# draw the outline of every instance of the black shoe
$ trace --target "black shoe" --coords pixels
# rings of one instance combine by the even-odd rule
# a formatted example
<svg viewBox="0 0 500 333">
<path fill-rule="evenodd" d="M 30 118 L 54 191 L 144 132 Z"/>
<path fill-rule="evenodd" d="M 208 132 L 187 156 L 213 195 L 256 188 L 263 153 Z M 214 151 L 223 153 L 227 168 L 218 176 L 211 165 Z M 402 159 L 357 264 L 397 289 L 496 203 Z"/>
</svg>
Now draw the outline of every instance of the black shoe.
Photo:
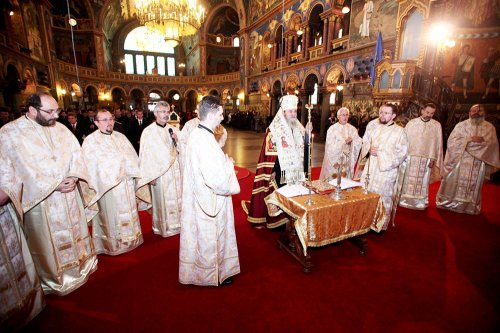
<svg viewBox="0 0 500 333">
<path fill-rule="evenodd" d="M 233 283 L 233 279 L 232 278 L 228 278 L 219 284 L 222 286 L 229 285 L 231 285 Z"/>
</svg>

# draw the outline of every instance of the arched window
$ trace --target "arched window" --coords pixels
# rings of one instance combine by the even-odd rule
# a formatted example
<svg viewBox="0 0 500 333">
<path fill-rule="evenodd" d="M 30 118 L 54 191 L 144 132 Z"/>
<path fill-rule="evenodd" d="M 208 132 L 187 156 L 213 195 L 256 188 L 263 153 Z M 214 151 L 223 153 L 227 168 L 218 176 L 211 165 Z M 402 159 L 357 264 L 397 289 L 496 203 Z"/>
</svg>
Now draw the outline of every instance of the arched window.
<svg viewBox="0 0 500 333">
<path fill-rule="evenodd" d="M 285 52 L 283 48 L 284 44 L 283 43 L 283 26 L 281 26 L 277 29 L 276 33 L 275 42 L 276 47 L 275 49 L 276 55 L 275 53 L 276 59 L 283 57 Z"/>
<path fill-rule="evenodd" d="M 318 103 L 318 85 L 316 82 L 314 85 L 314 89 L 313 93 L 310 97 L 310 103 L 313 105 L 317 105 Z"/>
<path fill-rule="evenodd" d="M 409 72 L 407 72 L 404 77 L 404 79 L 403 88 L 407 89 L 409 88 L 410 78 L 411 77 Z"/>
<path fill-rule="evenodd" d="M 421 37 L 421 33 L 423 24 L 423 16 L 419 11 L 415 10 L 410 15 L 406 21 L 404 25 L 402 37 L 401 50 L 401 54 L 400 59 L 417 59 L 419 54 L 419 49 Z"/>
<path fill-rule="evenodd" d="M 176 76 L 175 49 L 166 43 L 163 37 L 159 32 L 142 27 L 138 27 L 131 31 L 127 36 L 124 43 L 125 63 L 125 69 L 127 74 L 142 74 L 161 75 Z"/>
<path fill-rule="evenodd" d="M 324 22 L 319 15 L 323 12 L 323 7 L 320 5 L 316 5 L 311 12 L 309 20 L 309 32 L 310 34 L 308 40 L 308 46 L 310 47 L 318 45 L 322 45 L 323 41 L 323 28 Z"/>
<path fill-rule="evenodd" d="M 159 95 L 157 92 L 153 91 L 149 93 L 149 99 L 152 101 L 157 101 L 161 99 L 160 93 Z"/>
<path fill-rule="evenodd" d="M 234 37 L 233 40 L 233 47 L 239 47 L 240 45 L 240 41 L 239 37 Z"/>
<path fill-rule="evenodd" d="M 336 92 L 332 92 L 330 95 L 329 104 L 331 105 L 335 105 L 336 99 Z"/>
<path fill-rule="evenodd" d="M 388 89 L 389 75 L 387 71 L 383 71 L 380 77 L 380 89 Z"/>
<path fill-rule="evenodd" d="M 400 89 L 401 87 L 401 72 L 398 70 L 396 70 L 393 77 L 393 81 L 392 88 L 395 89 Z"/>
</svg>

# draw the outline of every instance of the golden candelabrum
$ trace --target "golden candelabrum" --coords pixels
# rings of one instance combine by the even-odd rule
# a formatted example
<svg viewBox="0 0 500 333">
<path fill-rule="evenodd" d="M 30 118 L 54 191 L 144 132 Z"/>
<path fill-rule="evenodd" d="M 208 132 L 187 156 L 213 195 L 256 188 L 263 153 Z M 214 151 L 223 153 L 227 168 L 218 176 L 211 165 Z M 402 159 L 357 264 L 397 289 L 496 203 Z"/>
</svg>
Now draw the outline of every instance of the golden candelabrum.
<svg viewBox="0 0 500 333">
<path fill-rule="evenodd" d="M 308 171 L 309 192 L 309 197 L 305 204 L 311 206 L 309 205 L 314 205 L 315 203 L 312 199 L 312 177 L 311 173 L 312 157 L 312 130 L 307 131 L 307 128 L 306 130 L 306 134 L 308 131 L 308 168 L 307 173 Z M 310 104 L 306 104 L 305 106 L 308 111 L 308 124 L 311 123 L 311 111 L 313 107 L 314 106 Z"/>
</svg>

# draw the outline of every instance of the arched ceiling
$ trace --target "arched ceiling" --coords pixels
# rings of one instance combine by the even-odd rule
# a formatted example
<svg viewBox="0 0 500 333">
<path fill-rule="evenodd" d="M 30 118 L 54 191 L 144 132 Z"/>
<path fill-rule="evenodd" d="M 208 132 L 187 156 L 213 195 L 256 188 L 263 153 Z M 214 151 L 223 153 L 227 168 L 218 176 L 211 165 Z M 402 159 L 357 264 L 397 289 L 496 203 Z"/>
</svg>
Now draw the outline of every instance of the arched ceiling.
<svg viewBox="0 0 500 333">
<path fill-rule="evenodd" d="M 80 18 L 92 18 L 92 13 L 88 11 L 92 11 L 91 7 L 88 1 L 82 0 L 73 0 L 69 1 L 70 11 L 71 15 L 75 18 L 79 19 Z M 51 5 L 53 6 L 51 11 L 53 15 L 60 16 L 66 16 L 68 12 L 67 4 L 66 0 L 50 0 Z"/>
<path fill-rule="evenodd" d="M 219 9 L 216 9 L 217 11 L 211 22 L 207 22 L 208 25 L 207 30 L 209 33 L 216 34 L 220 34 L 228 36 L 231 36 L 237 33 L 240 29 L 240 27 L 238 15 L 234 9 L 234 8 L 228 6 L 226 7 L 219 7 Z"/>
<path fill-rule="evenodd" d="M 122 4 L 123 0 L 105 0 L 103 5 L 101 7 L 102 0 L 76 0 L 82 2 L 89 2 L 94 10 L 94 16 L 98 18 L 97 27 L 101 29 L 108 39 L 113 39 L 115 35 L 124 25 L 129 24 L 131 20 L 136 20 L 133 18 L 125 18 L 126 14 L 127 8 L 122 8 Z M 208 15 L 211 9 L 222 3 L 226 3 L 228 4 L 237 10 L 239 17 L 240 28 L 243 27 L 245 10 L 243 6 L 244 0 L 198 0 L 198 3 L 204 6 L 207 14 Z M 220 15 L 226 15 L 223 10 Z M 127 0 L 132 4 L 134 0 Z M 54 1 L 64 1 L 62 0 L 51 0 Z"/>
</svg>

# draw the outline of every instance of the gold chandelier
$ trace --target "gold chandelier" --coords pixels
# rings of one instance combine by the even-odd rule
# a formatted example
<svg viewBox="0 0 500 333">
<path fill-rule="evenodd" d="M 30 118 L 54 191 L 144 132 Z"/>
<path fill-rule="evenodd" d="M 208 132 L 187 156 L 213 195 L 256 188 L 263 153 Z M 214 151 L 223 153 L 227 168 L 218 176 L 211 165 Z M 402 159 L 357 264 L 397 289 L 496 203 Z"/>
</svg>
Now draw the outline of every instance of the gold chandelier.
<svg viewBox="0 0 500 333">
<path fill-rule="evenodd" d="M 122 0 L 122 12 L 125 12 L 124 9 L 129 13 L 133 12 L 141 24 L 147 28 L 157 30 L 163 35 L 166 42 L 172 47 L 178 46 L 181 37 L 191 35 L 197 32 L 203 22 L 205 15 L 205 10 L 201 5 L 197 5 L 197 0 L 134 0 L 133 6 L 126 0 L 127 3 L 125 7 Z"/>
</svg>

